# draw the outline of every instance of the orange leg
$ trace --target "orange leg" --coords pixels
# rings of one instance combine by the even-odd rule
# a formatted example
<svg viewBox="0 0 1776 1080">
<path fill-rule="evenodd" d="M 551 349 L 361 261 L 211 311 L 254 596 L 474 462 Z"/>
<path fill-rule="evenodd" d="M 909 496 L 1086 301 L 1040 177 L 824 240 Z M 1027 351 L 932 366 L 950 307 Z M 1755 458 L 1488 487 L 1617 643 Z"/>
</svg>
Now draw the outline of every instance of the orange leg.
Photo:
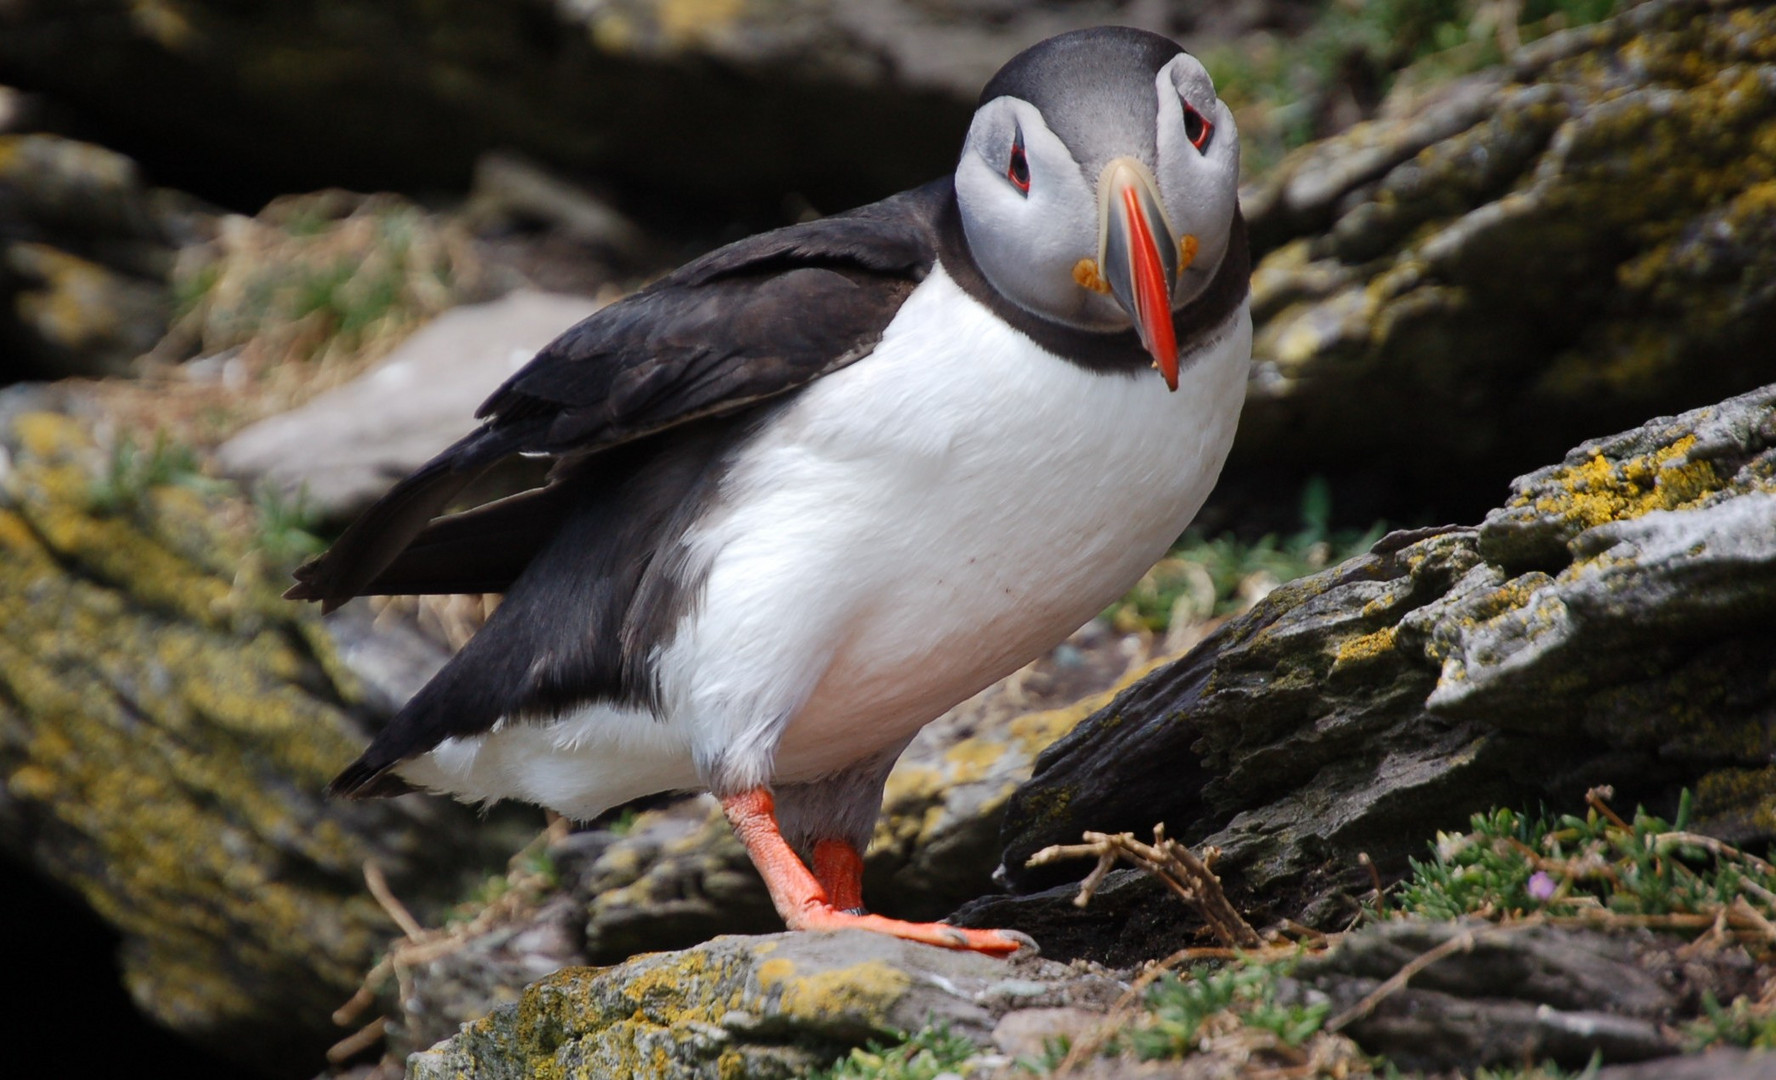
<svg viewBox="0 0 1776 1080">
<path fill-rule="evenodd" d="M 813 851 L 813 873 L 826 895 L 828 903 L 839 911 L 854 914 L 865 914 L 862 896 L 862 881 L 863 863 L 862 856 L 850 842 L 829 837 L 816 842 Z"/>
<path fill-rule="evenodd" d="M 791 930 L 820 930 L 863 929 L 943 947 L 1004 955 L 1035 946 L 1033 941 L 1017 931 L 969 929 L 938 923 L 913 923 L 841 909 L 859 906 L 861 860 L 850 846 L 834 840 L 817 846 L 815 856 L 819 877 L 806 866 L 782 837 L 775 817 L 773 796 L 768 789 L 758 788 L 721 799 L 726 816 L 763 877 L 778 912 Z M 834 890 L 830 895 L 822 880 L 833 882 Z M 830 844 L 841 844 L 845 852 L 835 853 Z"/>
</svg>

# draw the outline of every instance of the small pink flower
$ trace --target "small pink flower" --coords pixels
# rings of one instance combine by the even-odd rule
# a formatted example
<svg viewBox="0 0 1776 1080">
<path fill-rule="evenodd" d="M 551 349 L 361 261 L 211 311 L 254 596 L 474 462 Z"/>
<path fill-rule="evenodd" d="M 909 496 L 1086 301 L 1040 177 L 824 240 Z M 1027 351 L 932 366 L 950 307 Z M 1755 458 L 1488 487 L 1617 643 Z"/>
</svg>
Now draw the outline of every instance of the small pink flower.
<svg viewBox="0 0 1776 1080">
<path fill-rule="evenodd" d="M 1527 884 L 1527 890 L 1531 897 L 1541 902 L 1545 902 L 1551 899 L 1557 890 L 1557 883 L 1547 872 L 1539 871 L 1532 875 Z"/>
</svg>

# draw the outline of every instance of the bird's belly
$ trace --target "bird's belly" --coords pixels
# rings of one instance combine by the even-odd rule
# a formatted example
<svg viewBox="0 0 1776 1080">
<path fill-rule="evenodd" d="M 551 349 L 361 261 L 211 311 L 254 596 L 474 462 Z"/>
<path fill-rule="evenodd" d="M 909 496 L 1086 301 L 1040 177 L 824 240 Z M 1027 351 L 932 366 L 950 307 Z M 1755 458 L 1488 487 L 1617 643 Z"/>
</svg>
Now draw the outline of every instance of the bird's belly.
<svg viewBox="0 0 1776 1080">
<path fill-rule="evenodd" d="M 1169 393 L 1157 375 L 1094 374 L 1042 351 L 945 284 L 927 299 L 950 304 L 939 335 L 888 334 L 870 359 L 828 377 L 806 391 L 730 476 L 734 510 L 713 520 L 699 539 L 712 552 L 703 606 L 673 645 L 686 682 L 670 697 L 695 728 L 692 741 L 719 746 L 727 762 L 751 753 L 761 777 L 789 781 L 817 778 L 899 744 L 930 719 L 1042 653 L 1112 602 L 1164 553 L 1206 498 L 1228 449 L 1244 391 L 1251 328 L 1243 311 Z"/>
</svg>

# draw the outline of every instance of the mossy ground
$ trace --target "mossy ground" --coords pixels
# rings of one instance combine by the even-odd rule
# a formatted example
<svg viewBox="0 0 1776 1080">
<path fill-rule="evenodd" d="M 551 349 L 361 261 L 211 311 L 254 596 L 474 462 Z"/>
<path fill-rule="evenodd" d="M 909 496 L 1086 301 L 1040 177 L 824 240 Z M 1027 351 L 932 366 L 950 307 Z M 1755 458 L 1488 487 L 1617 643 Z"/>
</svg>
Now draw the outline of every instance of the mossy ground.
<svg viewBox="0 0 1776 1080">
<path fill-rule="evenodd" d="M 1675 822 L 1638 810 L 1627 819 L 1615 813 L 1599 791 L 1583 814 L 1539 815 L 1500 809 L 1474 816 L 1469 833 L 1437 835 L 1408 878 L 1371 900 L 1365 919 L 1481 917 L 1506 926 L 1532 921 L 1626 930 L 1648 928 L 1670 936 L 1670 948 L 1745 948 L 1762 966 L 1762 997 L 1739 996 L 1724 1004 L 1707 994 L 1697 1015 L 1677 1019 L 1688 1053 L 1720 1046 L 1776 1048 L 1776 938 L 1768 929 L 1776 915 L 1776 865 L 1686 830 L 1689 799 Z M 1329 1078 L 1408 1075 L 1328 1029 L 1329 1005 L 1286 982 L 1300 957 L 1335 946 L 1338 934 L 1242 953 L 1205 948 L 1187 950 L 1148 969 L 1094 1037 L 1082 1046 L 1053 1041 L 1041 1058 L 1008 1063 L 1003 1056 L 932 1027 L 913 1033 L 900 1046 L 875 1044 L 842 1059 L 821 1076 L 825 1080 L 925 1080 L 940 1073 L 981 1079 L 1074 1074 L 1096 1057 L 1151 1062 L 1197 1058 L 1219 1062 L 1217 1076 Z M 1518 1068 L 1479 1068 L 1470 1080 L 1567 1080 L 1590 1072 L 1531 1061 Z M 1194 963 L 1190 957 L 1220 951 L 1228 958 Z"/>
</svg>

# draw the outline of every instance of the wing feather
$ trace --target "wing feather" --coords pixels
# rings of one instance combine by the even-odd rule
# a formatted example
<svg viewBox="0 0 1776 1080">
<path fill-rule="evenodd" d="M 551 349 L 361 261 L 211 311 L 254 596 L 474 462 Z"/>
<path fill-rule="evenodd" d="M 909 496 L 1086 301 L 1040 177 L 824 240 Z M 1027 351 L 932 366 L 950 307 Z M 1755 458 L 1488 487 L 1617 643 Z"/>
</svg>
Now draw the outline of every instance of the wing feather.
<svg viewBox="0 0 1776 1080">
<path fill-rule="evenodd" d="M 730 416 L 784 394 L 868 354 L 901 304 L 936 259 L 935 219 L 951 189 L 941 181 L 844 215 L 766 233 L 714 252 L 571 327 L 496 390 L 476 412 L 484 425 L 389 491 L 323 555 L 298 569 L 290 598 L 320 600 L 329 609 L 354 596 L 383 591 L 469 591 L 486 580 L 484 571 L 453 579 L 433 556 L 424 572 L 404 572 L 398 563 L 468 482 L 504 457 L 523 453 L 576 461 L 702 418 Z M 457 535 L 457 551 L 468 552 L 473 533 Z"/>
<path fill-rule="evenodd" d="M 483 732 L 500 719 L 553 714 L 585 701 L 610 700 L 647 708 L 659 692 L 652 662 L 694 600 L 677 541 L 718 489 L 721 463 L 767 413 L 770 402 L 866 355 L 936 258 L 935 222 L 952 189 L 943 181 L 845 215 L 773 232 L 718 250 L 567 330 L 490 396 L 477 413 L 483 425 L 396 486 L 321 556 L 300 568 L 289 596 L 336 605 L 358 594 L 491 591 L 507 594 L 492 618 L 332 784 L 335 794 L 363 796 L 400 793 L 394 766 L 450 737 Z M 475 476 L 513 454 L 545 454 L 557 459 L 546 486 L 460 514 L 439 516 Z"/>
</svg>

